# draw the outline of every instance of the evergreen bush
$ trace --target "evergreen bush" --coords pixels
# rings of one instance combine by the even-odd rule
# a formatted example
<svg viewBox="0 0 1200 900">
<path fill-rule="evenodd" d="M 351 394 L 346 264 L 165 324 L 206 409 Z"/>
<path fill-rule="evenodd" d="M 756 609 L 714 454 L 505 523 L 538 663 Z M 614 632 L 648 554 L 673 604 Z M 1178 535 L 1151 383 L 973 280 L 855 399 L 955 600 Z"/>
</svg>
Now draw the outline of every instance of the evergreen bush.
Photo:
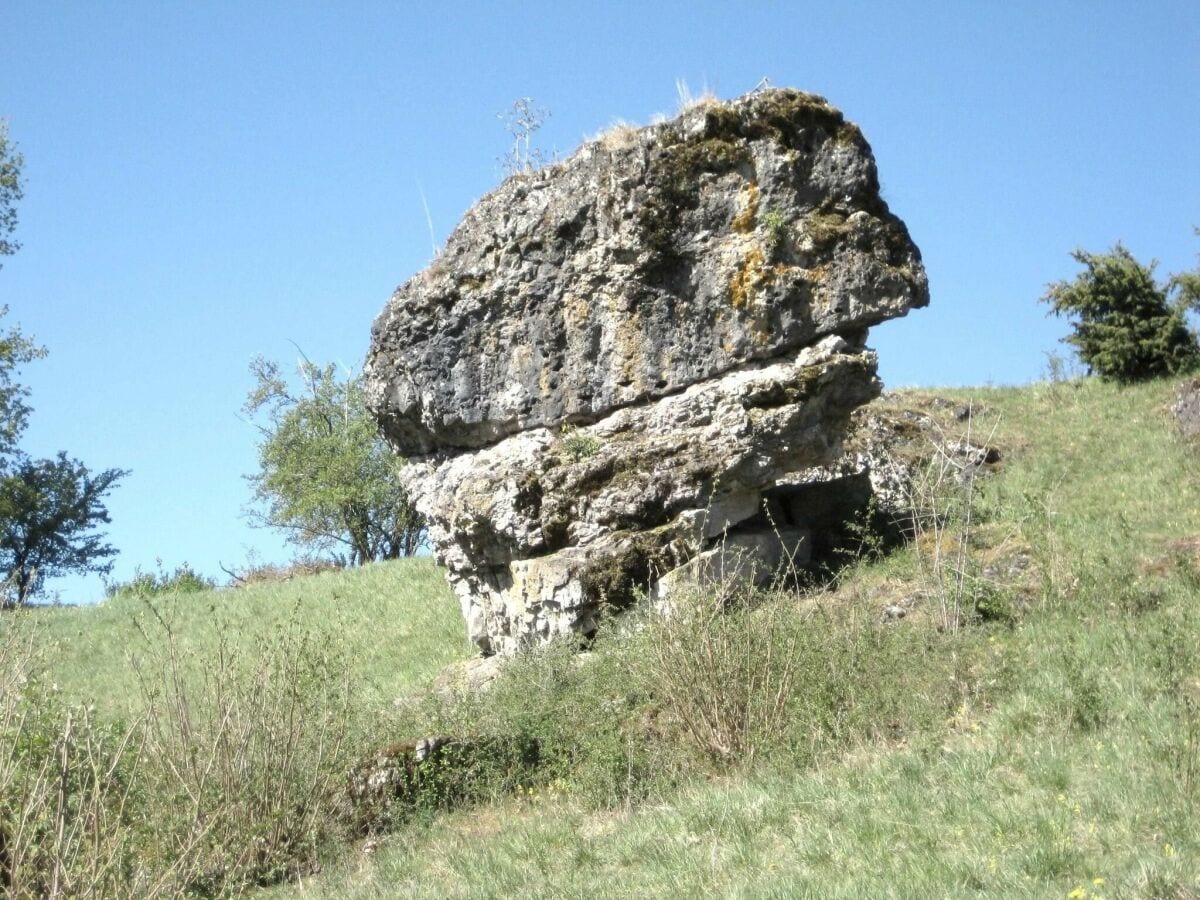
<svg viewBox="0 0 1200 900">
<path fill-rule="evenodd" d="M 1188 372 L 1200 365 L 1200 345 L 1185 323 L 1186 295 L 1173 305 L 1169 297 L 1179 283 L 1178 277 L 1161 286 L 1153 279 L 1154 262 L 1145 267 L 1119 241 L 1109 253 L 1095 254 L 1076 249 L 1071 256 L 1086 268 L 1072 281 L 1053 282 L 1040 300 L 1049 304 L 1054 315 L 1075 317 L 1074 332 L 1063 341 L 1075 346 L 1085 366 L 1103 379 L 1129 383 Z"/>
</svg>

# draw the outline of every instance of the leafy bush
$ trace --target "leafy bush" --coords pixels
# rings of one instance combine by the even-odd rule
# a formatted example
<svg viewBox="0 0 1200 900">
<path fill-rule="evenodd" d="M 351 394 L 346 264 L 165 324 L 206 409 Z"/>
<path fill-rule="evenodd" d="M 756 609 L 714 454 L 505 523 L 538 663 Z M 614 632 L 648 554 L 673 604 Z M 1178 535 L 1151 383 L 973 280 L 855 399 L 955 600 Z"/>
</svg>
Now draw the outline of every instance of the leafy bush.
<svg viewBox="0 0 1200 900">
<path fill-rule="evenodd" d="M 165 571 L 159 560 L 157 572 L 144 572 L 138 566 L 132 579 L 126 582 L 110 582 L 105 584 L 105 593 L 108 598 L 127 597 L 150 597 L 166 593 L 195 593 L 216 588 L 216 581 L 198 573 L 185 562 L 169 573 Z"/>
<path fill-rule="evenodd" d="M 974 602 L 975 614 L 981 622 L 1013 626 L 1017 620 L 1017 615 L 1012 598 L 1006 591 L 986 582 L 981 582 L 977 587 Z"/>
</svg>

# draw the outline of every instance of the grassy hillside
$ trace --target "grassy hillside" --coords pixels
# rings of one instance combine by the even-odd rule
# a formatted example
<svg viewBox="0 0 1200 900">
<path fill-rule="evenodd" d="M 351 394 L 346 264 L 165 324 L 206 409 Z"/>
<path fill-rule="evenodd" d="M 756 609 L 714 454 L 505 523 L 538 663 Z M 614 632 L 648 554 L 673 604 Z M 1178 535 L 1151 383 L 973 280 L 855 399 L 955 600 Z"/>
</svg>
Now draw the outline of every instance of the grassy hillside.
<svg viewBox="0 0 1200 900">
<path fill-rule="evenodd" d="M 132 663 L 154 657 L 162 647 L 166 627 L 177 637 L 181 654 L 209 658 L 222 639 L 246 649 L 269 639 L 292 621 L 319 631 L 330 644 L 345 648 L 349 672 L 364 703 L 388 703 L 429 679 L 445 665 L 470 655 L 457 604 L 439 571 L 429 558 L 418 558 L 272 583 L 191 594 L 166 594 L 149 598 L 124 596 L 94 606 L 42 608 L 0 621 L 0 625 L 35 630 L 63 696 L 92 703 L 103 709 L 127 714 L 141 704 Z"/>
<path fill-rule="evenodd" d="M 151 724 L 139 761 L 141 792 L 115 811 L 101 803 L 112 834 L 131 836 L 109 855 L 121 862 L 124 894 L 181 891 L 213 895 L 287 878 L 273 894 L 322 897 L 811 896 L 1198 897 L 1200 890 L 1200 452 L 1177 437 L 1167 414 L 1175 383 L 1126 388 L 1090 382 L 937 393 L 977 407 L 971 435 L 1004 448 L 1004 461 L 970 498 L 970 525 L 946 483 L 920 497 L 942 523 L 899 552 L 850 563 L 834 586 L 804 595 L 760 595 L 718 618 L 705 614 L 712 598 L 697 597 L 668 625 L 606 631 L 583 660 L 563 647 L 528 655 L 510 666 L 486 697 L 433 695 L 428 686 L 444 664 L 468 657 L 457 608 L 436 569 L 424 559 L 234 591 L 115 601 L 92 609 L 46 609 L 0 620 L 0 655 L 29 635 L 44 657 L 39 727 L 27 748 L 114 747 L 110 737 L 79 739 L 79 718 L 53 717 L 73 703 L 93 703 L 98 717 Z M 366 838 L 340 827 L 346 772 L 374 747 L 427 734 L 487 735 L 539 744 L 538 768 L 482 771 L 456 795 L 393 809 Z M 964 626 L 947 629 L 941 609 L 962 568 Z M 12 729 L 14 705 L 0 683 L 0 734 Z M 927 409 L 927 396 L 906 391 L 900 402 Z M 0 759 L 0 788 L 21 784 Z M 880 614 L 893 603 L 909 609 L 900 621 Z M 54 822 L 52 791 L 42 812 Z"/>
<path fill-rule="evenodd" d="M 898 737 L 863 732 L 835 752 L 805 761 L 778 751 L 749 766 L 685 777 L 639 801 L 608 808 L 554 789 L 442 816 L 357 848 L 342 865 L 283 893 L 307 896 L 651 896 L 860 897 L 867 896 L 1200 897 L 1200 581 L 1192 539 L 1200 536 L 1200 455 L 1177 438 L 1165 412 L 1175 385 L 1162 383 L 1129 389 L 1089 382 L 941 393 L 988 410 L 976 423 L 1007 451 L 1002 470 L 980 493 L 972 557 L 1029 559 L 1028 570 L 993 585 L 1012 609 L 1010 620 L 973 625 L 955 642 L 931 633 L 935 650 L 956 657 L 948 672 L 954 690 L 940 694 L 906 668 L 931 666 L 929 653 L 888 659 L 897 680 L 912 682 L 912 707 L 950 700 L 935 719 Z M 911 550 L 856 569 L 828 602 L 877 608 L 889 598 L 932 598 L 917 552 Z M 893 627 L 931 632 L 938 617 L 928 608 Z"/>
<path fill-rule="evenodd" d="M 443 666 L 469 654 L 457 606 L 430 560 L 412 560 L 234 590 L 119 597 L 95 607 L 34 609 L 0 617 L 0 885 L 8 896 L 222 896 L 310 871 L 319 855 L 342 845 L 346 772 L 373 747 L 392 737 L 386 721 L 398 698 L 430 680 Z"/>
</svg>

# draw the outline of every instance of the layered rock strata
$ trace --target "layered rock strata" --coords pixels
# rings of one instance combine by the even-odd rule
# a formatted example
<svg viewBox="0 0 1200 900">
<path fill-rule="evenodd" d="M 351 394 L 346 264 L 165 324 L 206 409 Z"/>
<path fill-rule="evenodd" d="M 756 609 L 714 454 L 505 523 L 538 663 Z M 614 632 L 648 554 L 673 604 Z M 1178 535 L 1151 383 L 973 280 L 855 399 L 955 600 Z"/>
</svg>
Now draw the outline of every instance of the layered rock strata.
<svg viewBox="0 0 1200 900">
<path fill-rule="evenodd" d="M 508 652 L 563 632 L 591 632 L 604 612 L 712 572 L 765 580 L 782 564 L 803 564 L 813 540 L 812 519 L 794 505 L 771 503 L 806 471 L 835 461 L 851 412 L 879 393 L 874 356 L 865 346 L 867 327 L 926 303 L 929 295 L 919 252 L 880 196 L 874 161 L 861 132 L 823 99 L 796 91 L 770 90 L 690 108 L 675 120 L 641 129 L 621 129 L 586 144 L 564 163 L 510 179 L 469 211 L 432 266 L 400 287 L 376 322 L 366 370 L 367 398 L 394 449 L 411 460 L 404 478 L 415 504 L 429 519 L 433 545 L 461 601 L 471 637 L 485 653 Z"/>
</svg>

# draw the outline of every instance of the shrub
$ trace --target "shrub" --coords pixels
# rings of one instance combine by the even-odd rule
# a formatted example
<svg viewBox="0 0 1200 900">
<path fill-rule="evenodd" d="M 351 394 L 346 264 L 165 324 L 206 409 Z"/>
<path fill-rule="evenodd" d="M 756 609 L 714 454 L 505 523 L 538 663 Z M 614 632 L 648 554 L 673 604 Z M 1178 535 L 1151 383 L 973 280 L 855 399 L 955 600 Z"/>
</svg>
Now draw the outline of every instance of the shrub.
<svg viewBox="0 0 1200 900">
<path fill-rule="evenodd" d="M 670 615 L 647 629 L 649 683 L 654 685 L 666 722 L 674 736 L 721 769 L 741 767 L 760 759 L 804 766 L 866 740 L 897 737 L 923 727 L 936 727 L 940 711 L 954 702 L 950 652 L 929 644 L 925 634 L 908 626 L 881 622 L 877 613 L 854 603 L 826 609 L 819 602 L 801 605 L 793 594 L 742 591 L 720 613 L 706 596 L 695 592 L 673 600 Z M 958 646 L 964 639 L 948 633 L 937 640 Z"/>
<path fill-rule="evenodd" d="M 667 753 L 663 753 L 653 724 L 654 706 L 638 637 L 608 627 L 594 639 L 593 652 L 581 654 L 576 642 L 561 638 L 544 647 L 531 648 L 510 660 L 486 694 L 465 693 L 437 698 L 425 709 L 415 711 L 402 726 L 414 734 L 449 734 L 498 747 L 520 749 L 517 765 L 511 752 L 492 754 L 491 758 L 473 760 L 468 793 L 458 792 L 451 803 L 479 801 L 520 792 L 524 794 L 554 785 L 556 790 L 595 807 L 621 804 L 644 797 L 654 786 L 669 783 L 675 771 Z M 536 746 L 536 768 L 527 764 L 524 751 Z M 451 805 L 434 793 L 426 796 L 441 805 Z"/>
<path fill-rule="evenodd" d="M 519 792 L 523 783 L 535 779 L 540 749 L 536 741 L 494 737 L 465 739 L 435 736 L 393 744 L 372 754 L 355 766 L 350 776 L 351 828 L 356 835 L 385 831 L 400 825 L 411 816 L 449 809 L 468 803 L 486 801 L 500 789 L 506 793 Z"/>
<path fill-rule="evenodd" d="M 10 627 L 0 639 L 0 891 L 7 897 L 27 898 L 51 896 L 127 896 L 134 858 L 134 817 L 131 813 L 131 789 L 143 748 L 140 720 L 126 727 L 98 722 L 90 706 L 62 704 L 45 678 L 45 662 L 38 649 L 44 637 L 36 630 L 23 631 Z"/>
<path fill-rule="evenodd" d="M 279 583 L 329 572 L 335 572 L 346 568 L 342 562 L 311 557 L 302 557 L 285 564 L 251 562 L 240 569 L 221 568 L 230 576 L 230 587 L 245 587 L 250 585 Z"/>
<path fill-rule="evenodd" d="M 802 637 L 794 615 L 789 616 L 783 602 L 769 603 L 759 610 L 752 609 L 753 595 L 738 591 L 727 608 L 716 602 L 716 597 L 696 591 L 685 591 L 681 597 L 672 597 L 669 616 L 648 631 L 652 668 L 658 678 L 666 708 L 672 710 L 677 724 L 699 751 L 719 762 L 750 761 L 763 743 L 779 743 L 790 719 Z"/>
<path fill-rule="evenodd" d="M 0 639 L 0 895 L 17 897 L 74 896 L 226 896 L 316 869 L 320 851 L 345 835 L 344 793 L 358 730 L 350 715 L 352 699 L 345 661 L 338 647 L 294 617 L 270 637 L 243 646 L 218 628 L 215 648 L 191 652 L 177 639 L 169 623 L 153 607 L 141 626 L 150 649 L 138 666 L 142 697 L 141 711 L 127 723 L 103 720 L 86 703 L 65 704 L 47 678 L 46 635 L 23 618 L 7 617 Z"/>
<path fill-rule="evenodd" d="M 696 775 L 744 770 L 759 764 L 803 767 L 877 738 L 888 740 L 924 730 L 940 732 L 948 709 L 960 702 L 962 691 L 948 648 L 965 648 L 970 635 L 931 635 L 927 630 L 879 621 L 878 611 L 853 603 L 824 608 L 817 597 L 719 586 L 672 593 L 669 615 L 631 613 L 603 625 L 586 654 L 565 638 L 510 659 L 487 692 L 428 698 L 425 706 L 404 709 L 394 730 L 410 737 L 443 735 L 471 746 L 536 749 L 536 761 L 507 752 L 472 758 L 469 767 L 454 773 L 433 772 L 424 784 L 394 767 L 413 803 L 383 812 L 372 824 L 387 828 L 418 808 L 435 809 L 517 793 L 526 798 L 565 794 L 587 806 L 625 805 L 666 793 Z"/>
<path fill-rule="evenodd" d="M 150 618 L 140 624 L 152 651 L 137 667 L 147 708 L 147 789 L 156 807 L 151 814 L 161 837 L 151 853 L 163 862 L 171 889 L 208 896 L 225 895 L 315 870 L 320 847 L 337 836 L 347 775 L 354 752 L 351 687 L 340 648 L 294 616 L 275 633 L 244 646 L 222 629 L 216 630 L 216 648 L 199 655 L 179 645 L 169 622 L 152 606 Z"/>
<path fill-rule="evenodd" d="M 1086 268 L 1074 280 L 1051 283 L 1041 301 L 1050 304 L 1053 315 L 1075 317 L 1074 333 L 1063 340 L 1075 347 L 1087 368 L 1104 379 L 1130 383 L 1194 370 L 1200 362 L 1200 346 L 1185 324 L 1186 284 L 1179 276 L 1160 287 L 1153 278 L 1154 264 L 1143 266 L 1118 242 L 1108 254 L 1094 254 L 1078 249 L 1071 256 Z M 1171 304 L 1167 295 L 1178 287 L 1183 295 L 1180 302 Z"/>
<path fill-rule="evenodd" d="M 215 581 L 198 573 L 185 562 L 169 573 L 164 570 L 160 559 L 157 572 L 144 572 L 138 566 L 132 579 L 126 582 L 110 582 L 105 584 L 105 593 L 108 598 L 129 597 L 148 597 L 166 593 L 194 593 L 212 589 L 216 587 Z"/>
</svg>

